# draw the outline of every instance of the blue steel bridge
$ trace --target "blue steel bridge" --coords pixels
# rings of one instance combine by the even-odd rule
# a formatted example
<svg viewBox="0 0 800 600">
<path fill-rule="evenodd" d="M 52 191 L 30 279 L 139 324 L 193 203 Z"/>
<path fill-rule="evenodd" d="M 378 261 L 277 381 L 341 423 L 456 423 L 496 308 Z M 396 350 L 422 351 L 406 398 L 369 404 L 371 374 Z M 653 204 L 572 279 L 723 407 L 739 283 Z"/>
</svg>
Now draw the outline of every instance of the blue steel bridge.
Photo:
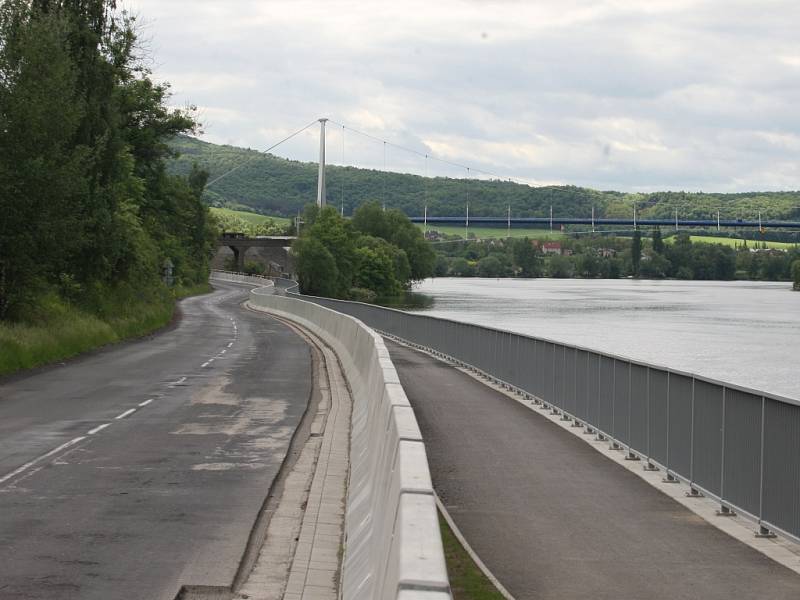
<svg viewBox="0 0 800 600">
<path fill-rule="evenodd" d="M 473 225 L 501 225 L 513 227 L 530 226 L 540 226 L 583 225 L 592 227 L 615 226 L 657 226 L 678 228 L 683 227 L 722 228 L 787 229 L 800 230 L 800 221 L 770 221 L 731 219 L 647 219 L 615 218 L 545 217 L 522 217 L 510 218 L 505 216 L 493 217 L 462 216 L 454 216 L 425 217 L 419 216 L 409 217 L 413 223 L 460 225 L 464 226 Z"/>
</svg>

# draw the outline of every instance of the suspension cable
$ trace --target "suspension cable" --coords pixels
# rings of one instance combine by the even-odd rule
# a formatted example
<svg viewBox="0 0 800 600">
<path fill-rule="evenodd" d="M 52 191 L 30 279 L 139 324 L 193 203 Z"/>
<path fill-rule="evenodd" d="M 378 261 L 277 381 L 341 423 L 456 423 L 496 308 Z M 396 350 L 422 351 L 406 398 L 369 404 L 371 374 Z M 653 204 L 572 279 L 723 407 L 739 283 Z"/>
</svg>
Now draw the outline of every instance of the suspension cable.
<svg viewBox="0 0 800 600">
<path fill-rule="evenodd" d="M 265 150 L 256 152 L 253 156 L 221 175 L 206 183 L 206 188 L 207 188 L 248 164 L 257 158 L 268 153 L 276 147 L 293 138 L 309 128 L 319 121 L 315 120 L 276 143 Z"/>
</svg>

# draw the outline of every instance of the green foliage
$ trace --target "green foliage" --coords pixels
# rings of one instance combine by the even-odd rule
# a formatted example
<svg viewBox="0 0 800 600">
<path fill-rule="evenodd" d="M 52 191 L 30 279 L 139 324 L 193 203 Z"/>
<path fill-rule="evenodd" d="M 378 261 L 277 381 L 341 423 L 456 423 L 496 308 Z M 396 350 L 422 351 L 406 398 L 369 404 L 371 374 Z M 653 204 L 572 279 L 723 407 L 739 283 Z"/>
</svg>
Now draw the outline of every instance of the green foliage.
<svg viewBox="0 0 800 600">
<path fill-rule="evenodd" d="M 551 257 L 548 262 L 548 273 L 550 277 L 557 278 L 569 278 L 573 276 L 574 272 L 574 265 L 570 257 L 557 255 Z"/>
<path fill-rule="evenodd" d="M 502 276 L 504 272 L 502 263 L 500 261 L 496 256 L 490 255 L 479 260 L 477 264 L 477 273 L 479 277 L 490 278 L 496 278 Z"/>
<path fill-rule="evenodd" d="M 90 349 L 131 337 L 145 335 L 168 324 L 172 317 L 175 299 L 210 291 L 209 285 L 204 283 L 186 287 L 177 287 L 170 291 L 163 287 L 147 291 L 133 290 L 124 285 L 117 288 L 107 288 L 100 291 L 103 299 L 99 310 L 87 311 L 67 301 L 59 294 L 52 292 L 44 295 L 38 303 L 27 308 L 27 322 L 0 322 L 0 375 L 65 359 Z"/>
<path fill-rule="evenodd" d="M 7 0 L 0 5 L 0 215 L 0 320 L 24 320 L 32 307 L 51 291 L 92 315 L 103 311 L 105 293 L 112 290 L 141 294 L 160 289 L 161 267 L 167 258 L 173 263 L 177 284 L 191 284 L 207 280 L 209 260 L 216 234 L 201 197 L 207 174 L 194 167 L 187 170 L 188 180 L 167 174 L 164 160 L 174 154 L 168 142 L 181 132 L 193 132 L 196 126 L 190 112 L 168 108 L 169 86 L 154 83 L 144 62 L 136 54 L 135 21 L 116 10 L 114 0 L 88 0 L 84 2 Z"/>
<path fill-rule="evenodd" d="M 211 215 L 216 222 L 218 229 L 223 232 L 234 232 L 243 233 L 249 237 L 262 236 L 273 236 L 286 235 L 289 228 L 289 221 L 285 219 L 276 219 L 258 214 L 221 208 L 210 208 Z"/>
<path fill-rule="evenodd" d="M 633 277 L 639 277 L 640 273 L 642 246 L 641 233 L 638 227 L 634 232 L 631 245 L 631 269 Z"/>
<path fill-rule="evenodd" d="M 382 194 L 380 201 L 389 208 L 396 208 L 411 216 L 422 216 L 426 204 L 430 216 L 462 215 L 468 189 L 471 216 L 504 216 L 510 205 L 513 217 L 547 217 L 551 205 L 556 216 L 590 217 L 593 206 L 597 217 L 632 217 L 633 201 L 638 202 L 640 219 L 654 218 L 673 219 L 677 207 L 682 218 L 713 218 L 721 206 L 723 218 L 754 218 L 760 210 L 764 219 L 800 219 L 800 192 L 721 194 L 670 192 L 635 194 L 593 190 L 571 186 L 553 186 L 533 187 L 497 180 L 456 179 L 444 177 L 423 178 L 419 176 L 328 165 L 327 170 L 328 202 L 337 206 L 343 202 L 345 214 L 352 215 L 358 207 Z M 205 199 L 214 206 L 246 206 L 257 212 L 292 217 L 315 196 L 317 184 L 317 165 L 288 160 L 246 149 L 210 144 L 185 136 L 173 139 L 173 147 L 180 151 L 181 157 L 169 166 L 174 173 L 188 174 L 193 163 L 199 164 L 214 177 L 243 164 L 239 169 L 207 190 Z M 445 232 L 463 235 L 463 227 L 448 228 L 428 225 Z M 494 237 L 505 237 L 505 229 L 501 228 Z M 479 229 L 470 227 L 480 236 Z"/>
<path fill-rule="evenodd" d="M 793 289 L 800 292 L 800 259 L 798 259 L 793 262 L 791 267 L 793 283 Z"/>
<path fill-rule="evenodd" d="M 293 252 L 296 257 L 296 268 L 301 289 L 303 293 L 315 296 L 336 297 L 341 287 L 339 280 L 340 276 L 336 261 L 331 253 L 323 242 L 312 236 L 307 236 L 294 241 L 292 248 Z"/>
<path fill-rule="evenodd" d="M 653 251 L 659 254 L 663 254 L 664 250 L 664 244 L 660 228 L 656 227 L 653 231 L 652 240 L 652 247 Z"/>
<path fill-rule="evenodd" d="M 326 207 L 321 210 L 315 206 L 306 207 L 303 218 L 304 224 L 300 238 L 293 244 L 293 252 L 297 258 L 297 270 L 303 292 L 318 295 L 346 298 L 356 295 L 361 298 L 373 295 L 377 298 L 396 296 L 409 287 L 411 280 L 426 278 L 433 274 L 436 256 L 422 236 L 421 232 L 399 211 L 384 211 L 376 203 L 367 203 L 359 210 L 352 220 L 343 219 L 333 207 Z"/>
<path fill-rule="evenodd" d="M 529 278 L 540 277 L 542 273 L 542 261 L 540 251 L 534 247 L 529 238 L 527 237 L 511 242 L 513 263 L 519 270 L 519 276 Z"/>
</svg>

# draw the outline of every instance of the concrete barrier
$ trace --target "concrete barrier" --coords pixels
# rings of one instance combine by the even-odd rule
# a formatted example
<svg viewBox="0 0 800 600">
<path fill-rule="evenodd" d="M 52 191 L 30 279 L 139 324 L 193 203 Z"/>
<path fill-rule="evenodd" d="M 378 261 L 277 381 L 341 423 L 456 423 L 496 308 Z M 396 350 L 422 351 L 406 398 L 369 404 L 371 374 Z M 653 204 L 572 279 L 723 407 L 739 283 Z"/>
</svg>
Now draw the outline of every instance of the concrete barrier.
<svg viewBox="0 0 800 600">
<path fill-rule="evenodd" d="M 245 283 L 263 287 L 266 290 L 271 289 L 274 294 L 275 284 L 271 279 L 261 276 L 255 275 L 248 275 L 240 273 L 216 270 L 212 270 L 210 276 L 210 281 L 220 281 L 240 283 Z"/>
<path fill-rule="evenodd" d="M 446 600 L 451 598 L 433 491 L 424 444 L 415 416 L 381 337 L 359 320 L 307 301 L 275 295 L 270 287 L 251 290 L 249 305 L 291 319 L 315 333 L 334 349 L 339 358 L 351 389 L 353 399 L 350 468 L 345 527 L 345 546 L 342 575 L 342 597 L 346 600 Z"/>
</svg>

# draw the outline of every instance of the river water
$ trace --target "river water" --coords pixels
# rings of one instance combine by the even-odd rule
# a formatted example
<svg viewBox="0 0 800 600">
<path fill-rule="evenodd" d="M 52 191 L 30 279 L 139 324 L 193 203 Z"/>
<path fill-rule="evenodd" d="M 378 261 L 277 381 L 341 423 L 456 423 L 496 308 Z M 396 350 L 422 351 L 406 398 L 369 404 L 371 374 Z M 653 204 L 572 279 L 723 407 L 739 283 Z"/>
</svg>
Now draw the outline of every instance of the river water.
<svg viewBox="0 0 800 600">
<path fill-rule="evenodd" d="M 800 293 L 792 292 L 788 283 L 674 281 L 439 278 L 427 280 L 415 286 L 415 290 L 434 298 L 433 306 L 418 312 L 570 343 L 761 390 L 800 400 Z"/>
</svg>

